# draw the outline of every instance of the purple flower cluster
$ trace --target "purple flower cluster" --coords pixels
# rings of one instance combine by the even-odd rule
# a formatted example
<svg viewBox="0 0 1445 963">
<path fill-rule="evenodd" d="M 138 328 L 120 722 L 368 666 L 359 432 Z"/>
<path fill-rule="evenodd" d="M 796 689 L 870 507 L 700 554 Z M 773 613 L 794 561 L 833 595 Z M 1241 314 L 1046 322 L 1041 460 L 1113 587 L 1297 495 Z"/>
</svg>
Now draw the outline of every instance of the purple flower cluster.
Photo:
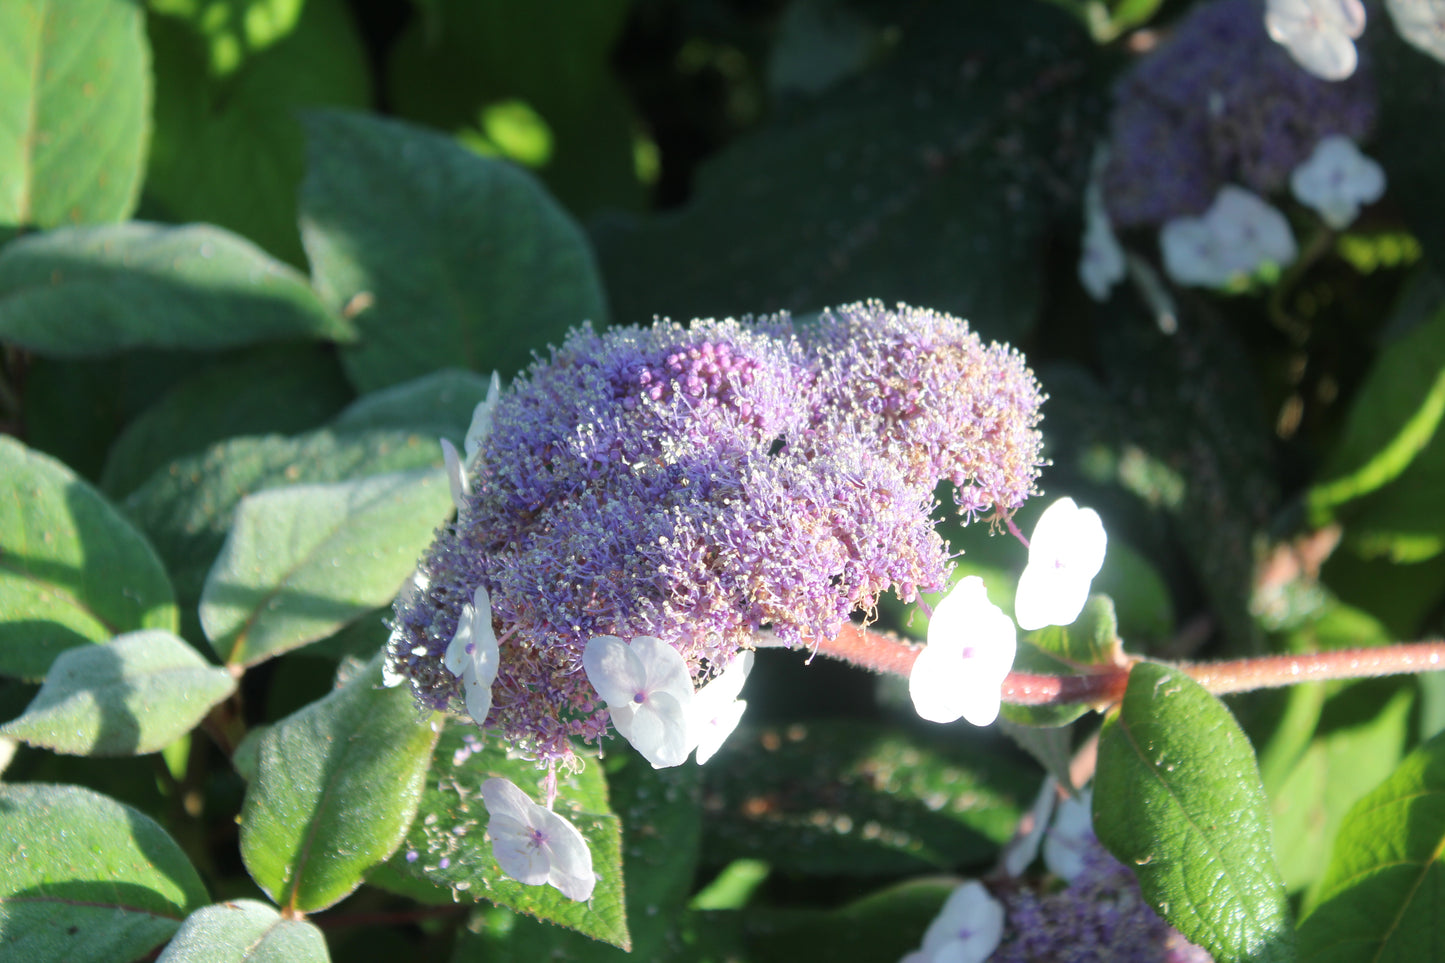
<svg viewBox="0 0 1445 963">
<path fill-rule="evenodd" d="M 1239 183 L 1264 196 L 1283 187 L 1291 171 L 1308 158 L 1322 137 L 1338 133 L 1360 142 L 1373 124 L 1377 104 L 1365 62 L 1350 79 L 1340 82 L 1323 81 L 1304 70 L 1266 32 L 1259 0 L 1218 0 L 1199 5 L 1179 24 L 1174 35 L 1131 69 L 1116 87 L 1108 164 L 1103 175 L 1104 200 L 1111 220 L 1118 227 L 1160 225 L 1176 217 L 1202 215 L 1225 183 Z"/>
<path fill-rule="evenodd" d="M 501 656 L 487 727 L 542 761 L 569 758 L 572 739 L 596 740 L 606 732 L 608 714 L 582 669 L 582 650 L 595 635 L 656 636 L 682 653 L 696 682 L 713 675 L 764 626 L 794 645 L 835 635 L 856 610 L 870 610 L 887 588 L 906 600 L 946 584 L 950 552 L 932 526 L 933 488 L 943 478 L 954 482 L 963 516 L 1012 512 L 1033 492 L 1040 467 L 1040 388 L 1021 356 L 1005 346 L 985 345 L 961 321 L 932 311 L 872 302 L 851 305 L 796 327 L 785 315 L 750 323 L 727 320 L 573 333 L 502 394 L 458 519 L 442 529 L 419 567 L 418 588 L 398 600 L 388 658 L 391 672 L 409 679 L 420 704 L 437 710 L 460 704 L 459 682 L 441 663 L 462 607 L 482 584 L 490 596 Z"/>
<path fill-rule="evenodd" d="M 991 963 L 1211 963 L 1210 954 L 1185 940 L 1144 902 L 1135 875 L 1094 839 L 1083 850 L 1083 869 L 1063 890 L 1041 891 L 1020 883 L 1005 891 L 996 888 L 994 895 L 1004 903 L 1006 926 L 1002 942 L 989 959 Z"/>
</svg>

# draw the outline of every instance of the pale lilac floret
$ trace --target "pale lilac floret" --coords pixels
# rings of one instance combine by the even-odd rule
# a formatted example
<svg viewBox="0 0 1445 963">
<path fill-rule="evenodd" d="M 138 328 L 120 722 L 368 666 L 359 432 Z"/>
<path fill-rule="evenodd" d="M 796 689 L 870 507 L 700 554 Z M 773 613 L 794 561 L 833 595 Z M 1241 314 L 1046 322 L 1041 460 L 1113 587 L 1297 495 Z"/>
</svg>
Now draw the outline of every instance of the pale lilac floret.
<svg viewBox="0 0 1445 963">
<path fill-rule="evenodd" d="M 933 528 L 934 488 L 942 480 L 953 481 L 964 518 L 1012 513 L 1033 492 L 1042 460 L 1038 424 L 1043 393 L 1020 355 L 1005 346 L 985 345 L 964 323 L 937 312 L 871 303 L 843 307 L 804 327 L 781 316 L 750 323 L 728 320 L 574 332 L 491 401 L 464 466 L 470 490 L 458 519 L 443 528 L 420 566 L 427 588 L 398 603 L 388 654 L 388 677 L 406 676 L 423 707 L 453 709 L 465 699 L 462 684 L 441 662 L 465 605 L 484 586 L 505 644 L 486 725 L 543 762 L 570 757 L 574 739 L 597 741 L 616 723 L 582 666 L 587 642 L 599 636 L 654 638 L 679 654 L 694 685 L 716 676 L 765 628 L 790 646 L 836 635 L 857 610 L 870 611 L 884 590 L 909 600 L 947 584 L 950 550 Z"/>
</svg>

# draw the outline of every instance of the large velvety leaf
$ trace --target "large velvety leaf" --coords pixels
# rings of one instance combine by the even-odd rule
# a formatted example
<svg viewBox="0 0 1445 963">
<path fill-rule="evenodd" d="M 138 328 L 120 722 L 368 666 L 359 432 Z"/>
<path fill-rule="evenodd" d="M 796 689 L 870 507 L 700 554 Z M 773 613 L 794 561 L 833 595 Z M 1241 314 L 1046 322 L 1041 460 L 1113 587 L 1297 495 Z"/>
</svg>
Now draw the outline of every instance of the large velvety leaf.
<svg viewBox="0 0 1445 963">
<path fill-rule="evenodd" d="M 169 632 L 146 630 L 124 634 L 103 645 L 79 647 L 65 651 L 54 662 L 41 689 L 23 715 L 0 727 L 0 734 L 68 754 L 106 756 L 145 754 L 158 751 L 195 727 L 212 707 L 234 693 L 237 682 L 226 670 L 212 666 L 189 645 Z"/>
<path fill-rule="evenodd" d="M 241 854 L 250 873 L 263 890 L 283 908 L 310 913 L 334 904 L 360 885 L 366 873 L 392 855 L 415 816 L 438 730 L 420 716 L 407 688 L 381 688 L 378 659 L 341 689 L 278 722 L 263 738 L 256 777 L 250 783 L 241 820 Z"/>
<path fill-rule="evenodd" d="M 368 394 L 358 399 L 336 416 L 331 425 L 334 430 L 357 430 L 371 428 L 407 428 L 420 431 L 435 430 L 438 435 L 459 443 L 469 429 L 476 405 L 486 398 L 491 378 L 476 373 L 459 369 L 443 369 L 427 375 Z"/>
<path fill-rule="evenodd" d="M 58 0 L 9 0 L 0 7 L 0 230 L 30 225 L 46 228 L 64 224 L 118 221 L 127 217 L 134 207 L 142 176 L 150 122 L 151 80 L 142 6 L 130 0 L 100 0 L 82 5 Z"/>
<path fill-rule="evenodd" d="M 394 47 L 388 75 L 393 106 L 400 115 L 449 131 L 461 131 L 464 141 L 532 167 L 559 199 L 582 216 L 600 208 L 638 208 L 644 199 L 634 160 L 632 116 L 610 59 L 630 6 L 628 0 L 598 0 L 580 5 L 517 4 L 507 0 L 443 0 L 420 9 Z M 506 108 L 523 106 L 535 116 L 544 136 L 513 146 L 503 125 Z"/>
<path fill-rule="evenodd" d="M 484 833 L 489 817 L 480 793 L 481 784 L 494 776 L 508 779 L 539 801 L 542 776 L 533 762 L 509 757 L 506 747 L 495 743 L 482 747 L 477 729 L 466 723 L 447 725 L 435 749 L 432 768 L 419 811 L 402 848 L 368 881 L 389 890 L 432 902 L 482 898 L 628 950 L 631 944 L 624 894 L 621 824 L 608 803 L 608 788 L 598 760 L 590 758 L 579 772 L 558 772 L 558 797 L 553 809 L 573 823 L 587 842 L 599 880 L 590 901 L 572 901 L 549 885 L 525 886 L 502 873 Z"/>
<path fill-rule="evenodd" d="M 1317 907 L 1300 925 L 1301 958 L 1322 963 L 1391 963 L 1445 958 L 1445 934 L 1440 925 L 1440 906 L 1445 883 L 1445 736 L 1437 736 L 1408 756 L 1392 776 L 1358 802 L 1346 818 L 1335 843 Z"/>
<path fill-rule="evenodd" d="M 738 142 L 702 172 L 689 207 L 648 221 L 619 223 L 596 234 L 617 318 L 642 323 L 657 313 L 682 318 L 784 309 L 798 311 L 867 298 L 922 304 L 959 314 L 990 338 L 1015 340 L 1029 328 L 1043 288 L 1041 255 L 1047 223 L 1061 206 L 1076 207 L 1097 107 L 1085 76 L 1092 45 L 1079 25 L 1046 4 L 1012 4 L 899 6 L 898 43 L 887 62 L 793 111 L 781 111 L 770 126 Z"/>
<path fill-rule="evenodd" d="M 736 733 L 706 770 L 708 809 L 704 826 L 706 862 L 721 863 L 737 858 L 762 856 L 780 871 L 821 875 L 872 876 L 950 867 L 989 860 L 1012 834 L 1020 814 L 1037 791 L 1037 775 L 1023 765 L 960 747 L 957 739 L 914 740 L 879 726 L 833 721 Z"/>
<path fill-rule="evenodd" d="M 364 392 L 458 363 L 480 370 L 500 370 L 505 376 L 529 363 L 531 351 L 585 320 L 605 325 L 607 318 L 600 278 L 585 235 L 531 176 L 509 164 L 477 157 L 440 134 L 360 115 L 318 111 L 307 116 L 308 166 L 301 194 L 302 234 L 318 289 L 332 308 L 353 312 L 364 339 L 342 355 L 353 383 Z"/>
<path fill-rule="evenodd" d="M 250 238 L 276 256 L 301 267 L 305 262 L 296 221 L 296 196 L 303 172 L 303 141 L 297 110 L 320 106 L 366 107 L 371 101 L 365 49 L 345 0 L 269 3 L 268 17 L 252 2 L 219 17 L 218 4 L 155 0 L 151 7 L 168 15 L 151 17 L 148 24 L 158 77 L 153 141 L 145 192 L 174 220 L 212 222 Z"/>
<path fill-rule="evenodd" d="M 318 426 L 347 403 L 352 393 L 331 351 L 315 344 L 267 347 L 215 364 L 181 382 L 129 423 L 110 448 L 100 480 L 104 490 L 118 497 L 130 494 L 166 463 L 228 438 L 249 435 L 297 433 Z"/>
<path fill-rule="evenodd" d="M 189 915 L 156 963 L 326 963 L 330 960 L 324 935 L 316 926 L 304 920 L 284 919 L 274 908 L 255 900 L 239 900 L 205 907 Z"/>
<path fill-rule="evenodd" d="M 0 785 L 0 925 L 6 958 L 18 961 L 71 961 L 75 963 L 124 963 L 144 956 L 174 933 L 187 913 L 209 901 L 200 878 L 175 842 L 149 817 L 112 799 L 81 787 L 38 784 Z"/>
<path fill-rule="evenodd" d="M 0 251 L 0 338 L 44 355 L 69 358 L 100 357 L 133 347 L 215 349 L 271 340 L 298 339 L 350 340 L 354 334 L 348 324 L 325 308 L 302 275 L 238 236 L 206 224 L 171 227 L 133 221 L 127 224 L 57 230 L 20 239 Z"/>
<path fill-rule="evenodd" d="M 1122 705 L 1106 719 L 1099 743 L 1093 807 L 1094 827 L 1101 842 L 1122 862 L 1136 870 L 1143 896 L 1158 913 L 1192 942 L 1208 950 L 1217 961 L 1294 961 L 1294 932 L 1273 851 L 1268 809 L 1252 748 L 1225 705 L 1184 674 L 1155 663 L 1140 663 L 1133 669 Z"/>
<path fill-rule="evenodd" d="M 178 618 L 172 587 L 158 557 L 144 537 L 96 491 L 61 464 L 7 437 L 0 436 L 0 674 L 40 679 L 60 652 L 81 644 L 106 640 L 117 634 L 145 627 L 176 631 Z"/>
<path fill-rule="evenodd" d="M 342 434 L 323 430 L 292 438 L 275 436 L 230 439 L 201 453 L 173 461 L 125 501 L 124 507 L 153 541 L 171 573 L 182 605 L 188 608 L 199 601 L 205 578 L 224 542 L 238 504 L 248 494 L 268 488 L 305 483 L 323 483 L 441 464 L 441 453 L 434 439 L 400 431 L 370 431 Z"/>
<path fill-rule="evenodd" d="M 300 485 L 259 492 L 243 499 L 237 510 L 234 525 L 206 581 L 200 601 L 200 621 L 215 651 L 230 665 L 249 665 L 327 636 L 394 597 L 453 506 L 444 469 L 428 469 L 328 484 Z"/>
</svg>

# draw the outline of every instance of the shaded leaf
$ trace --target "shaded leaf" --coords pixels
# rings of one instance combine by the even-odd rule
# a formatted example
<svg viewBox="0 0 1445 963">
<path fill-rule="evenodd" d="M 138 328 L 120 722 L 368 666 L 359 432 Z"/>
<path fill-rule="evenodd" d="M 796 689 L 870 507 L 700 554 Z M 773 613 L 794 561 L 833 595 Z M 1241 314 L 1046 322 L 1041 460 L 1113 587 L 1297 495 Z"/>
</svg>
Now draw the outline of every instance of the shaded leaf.
<svg viewBox="0 0 1445 963">
<path fill-rule="evenodd" d="M 148 139 L 151 81 L 142 7 L 129 0 L 107 0 L 81 5 L 43 0 L 11 0 L 0 6 L 0 186 L 0 230 L 29 225 L 47 228 L 65 224 L 120 221 L 133 211 L 141 181 Z"/>
<path fill-rule="evenodd" d="M 200 601 L 200 622 L 215 650 L 230 665 L 249 665 L 329 635 L 359 617 L 391 600 L 416 566 L 416 561 L 452 510 L 451 493 L 443 470 L 428 469 L 327 484 L 290 486 L 248 495 L 238 506 L 233 528 L 207 577 Z"/>
<path fill-rule="evenodd" d="M 67 358 L 99 357 L 132 347 L 216 349 L 269 340 L 298 339 L 351 340 L 352 328 L 322 305 L 304 277 L 240 237 L 210 225 L 165 226 L 133 221 L 122 225 L 62 229 L 23 238 L 0 250 L 0 338 L 41 354 Z"/>
<path fill-rule="evenodd" d="M 1267 805 L 1251 746 L 1225 706 L 1182 672 L 1154 663 L 1140 663 L 1133 668 L 1122 705 L 1107 717 L 1100 737 L 1092 816 L 1098 838 L 1118 860 L 1135 869 L 1144 898 L 1172 926 L 1219 961 L 1293 961 L 1296 957 L 1289 909 L 1274 858 Z"/>
<path fill-rule="evenodd" d="M 144 754 L 158 751 L 194 728 L 211 708 L 235 692 L 237 682 L 226 670 L 212 666 L 189 645 L 169 632 L 145 630 L 124 634 L 102 645 L 80 647 L 62 652 L 54 662 L 39 693 L 23 715 L 0 727 L 0 734 L 67 754 L 107 756 Z"/>
<path fill-rule="evenodd" d="M 0 436 L 0 614 L 0 673 L 35 679 L 43 676 L 58 653 L 78 645 L 107 640 L 120 633 L 147 627 L 175 632 L 178 619 L 172 587 L 158 557 L 145 539 L 109 502 L 65 466 L 5 436 Z"/>
<path fill-rule="evenodd" d="M 1435 960 L 1445 955 L 1445 935 L 1438 922 L 1445 881 L 1445 738 L 1437 736 L 1409 755 L 1389 778 L 1359 801 L 1348 814 L 1337 837 L 1316 908 L 1300 925 L 1300 946 L 1304 959 L 1329 963 Z"/>
<path fill-rule="evenodd" d="M 352 381 L 362 393 L 458 363 L 479 370 L 499 370 L 506 376 L 530 362 L 531 351 L 585 320 L 605 325 L 607 313 L 600 278 L 585 235 L 529 175 L 504 162 L 480 159 L 440 134 L 357 114 L 318 112 L 306 116 L 308 168 L 301 195 L 302 234 L 318 289 L 333 309 L 354 312 L 364 340 L 342 354 Z"/>
<path fill-rule="evenodd" d="M 209 901 L 199 876 L 171 837 L 149 817 L 112 799 L 81 787 L 38 784 L 0 784 L 0 920 L 7 958 L 28 961 L 66 960 L 75 963 L 124 963 L 144 956 L 172 935 L 188 912 Z"/>
<path fill-rule="evenodd" d="M 480 785 L 492 776 L 509 779 L 538 801 L 542 776 L 533 762 L 509 757 L 506 747 L 494 743 L 483 748 L 477 730 L 469 724 L 448 724 L 437 744 L 420 811 L 399 851 L 368 880 L 387 890 L 431 902 L 484 899 L 626 949 L 632 945 L 623 898 L 624 888 L 620 821 L 609 806 L 607 784 L 595 759 L 578 772 L 559 771 L 555 810 L 578 828 L 590 849 L 598 882 L 592 898 L 585 903 L 571 900 L 549 885 L 527 886 L 506 876 L 495 861 L 485 830 L 489 817 L 480 793 Z"/>
<path fill-rule="evenodd" d="M 249 786 L 241 819 L 241 856 L 260 888 L 283 908 L 310 913 L 334 904 L 360 885 L 366 873 L 389 857 L 399 844 L 416 813 L 437 733 L 427 718 L 420 718 L 407 688 L 380 688 L 379 660 L 349 684 L 277 723 L 261 742 L 257 771 Z"/>
<path fill-rule="evenodd" d="M 458 443 L 464 438 L 470 426 L 474 409 L 487 395 L 491 377 L 464 370 L 447 368 L 383 389 L 372 392 L 358 399 L 337 415 L 331 424 L 334 430 L 356 430 L 372 428 L 406 428 L 414 430 L 435 430 L 438 435 Z"/>
<path fill-rule="evenodd" d="M 273 907 L 253 900 L 238 900 L 201 908 L 189 915 L 156 963 L 322 963 L 330 959 L 324 935 L 316 926 L 307 921 L 283 919 Z"/>
</svg>

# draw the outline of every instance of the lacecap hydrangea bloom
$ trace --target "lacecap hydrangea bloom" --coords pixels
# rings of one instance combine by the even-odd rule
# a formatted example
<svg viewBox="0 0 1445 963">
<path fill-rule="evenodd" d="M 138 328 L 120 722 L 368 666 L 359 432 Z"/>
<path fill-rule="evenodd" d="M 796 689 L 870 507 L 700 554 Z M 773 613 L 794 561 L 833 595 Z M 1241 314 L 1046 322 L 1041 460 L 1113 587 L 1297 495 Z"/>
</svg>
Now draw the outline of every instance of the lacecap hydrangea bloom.
<svg viewBox="0 0 1445 963">
<path fill-rule="evenodd" d="M 605 699 L 588 679 L 583 653 L 594 638 L 655 639 L 680 654 L 694 688 L 721 674 L 762 628 L 796 647 L 835 636 L 856 610 L 869 611 L 885 589 L 907 600 L 947 584 L 951 554 L 932 524 L 935 485 L 946 479 L 956 486 L 956 509 L 967 519 L 1012 512 L 1034 492 L 1041 463 L 1040 388 L 1021 356 L 1006 346 L 983 343 L 962 321 L 934 311 L 869 302 L 829 311 L 805 325 L 780 315 L 750 323 L 730 320 L 574 332 L 494 399 L 478 448 L 467 459 L 457 518 L 442 528 L 397 604 L 387 654 L 388 679 L 407 681 L 424 708 L 461 710 L 466 705 L 464 645 L 453 652 L 460 678 L 445 659 L 469 605 L 476 619 L 478 588 L 486 590 L 498 651 L 491 703 L 482 725 L 543 764 L 570 759 L 574 740 L 598 741 L 612 724 Z"/>
<path fill-rule="evenodd" d="M 1107 165 L 1103 174 L 1104 203 L 1111 222 L 1121 228 L 1162 225 L 1177 218 L 1203 216 L 1226 184 L 1235 184 L 1264 197 L 1282 190 L 1293 170 L 1308 158 L 1324 136 L 1339 134 L 1360 143 L 1374 124 L 1376 101 L 1367 63 L 1362 61 L 1347 81 L 1326 81 L 1305 70 L 1267 34 L 1259 0 L 1218 0 L 1195 7 L 1156 50 L 1139 61 L 1116 86 Z"/>
</svg>

